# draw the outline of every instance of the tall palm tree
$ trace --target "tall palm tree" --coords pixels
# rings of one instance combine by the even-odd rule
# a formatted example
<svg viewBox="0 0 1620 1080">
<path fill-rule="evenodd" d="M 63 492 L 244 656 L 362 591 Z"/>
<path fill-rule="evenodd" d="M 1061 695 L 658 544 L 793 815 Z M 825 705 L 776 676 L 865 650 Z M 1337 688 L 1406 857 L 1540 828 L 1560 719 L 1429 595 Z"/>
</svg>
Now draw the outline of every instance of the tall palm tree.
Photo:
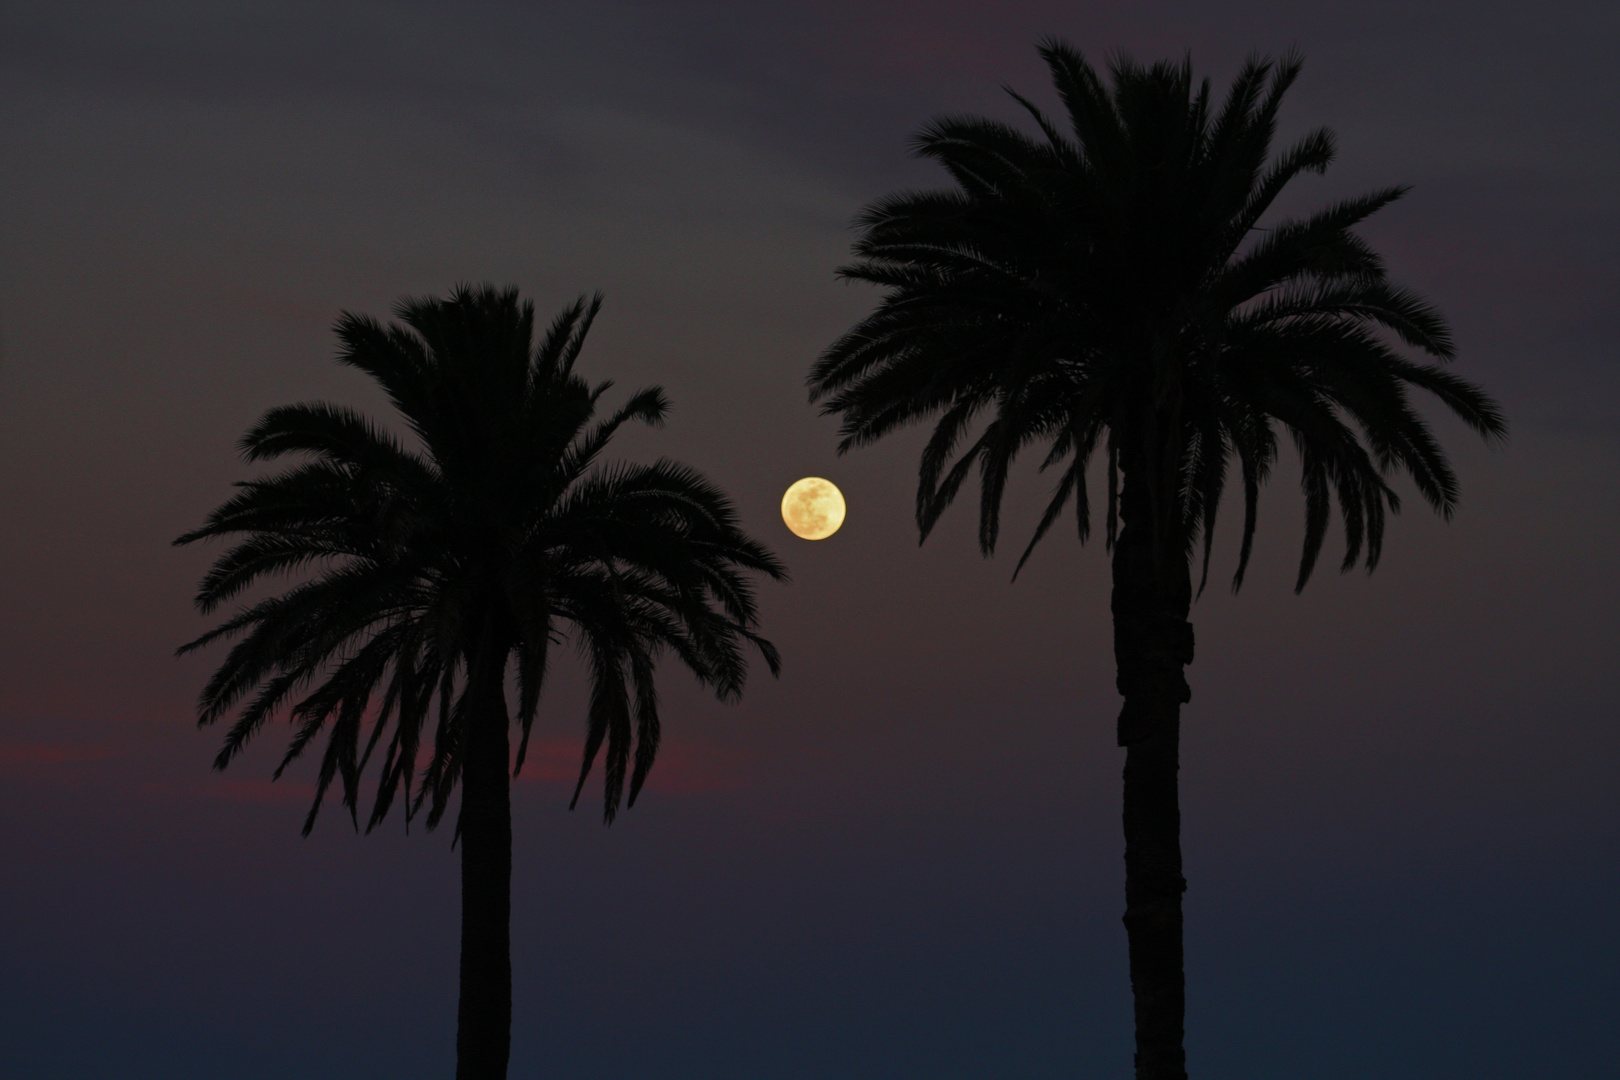
<svg viewBox="0 0 1620 1080">
<path fill-rule="evenodd" d="M 306 460 L 267 478 L 250 481 L 177 544 L 226 535 L 239 538 L 204 577 L 195 603 L 204 614 L 275 574 L 314 570 L 307 580 L 255 603 L 181 649 L 183 654 L 220 639 L 238 639 L 201 693 L 199 723 L 206 725 L 236 713 L 214 765 L 223 770 L 271 716 L 285 709 L 296 726 L 276 777 L 327 729 L 307 835 L 334 778 L 357 828 L 360 775 L 379 746 L 384 747 L 368 832 L 399 798 L 408 822 L 425 804 L 429 829 L 442 819 L 459 780 L 462 792 L 455 830 L 461 849 L 462 916 L 457 1075 L 462 1080 L 505 1078 L 510 1044 L 510 777 L 521 767 L 554 644 L 571 638 L 592 679 L 583 760 L 573 802 L 605 745 L 605 817 L 611 823 L 625 794 L 632 806 L 653 763 L 661 735 L 653 665 L 667 649 L 723 700 L 739 696 L 751 644 L 776 673 L 777 651 L 758 634 L 749 573 L 786 577 L 774 555 L 742 532 L 729 499 L 699 474 L 676 463 L 598 465 L 598 458 L 621 424 L 660 424 L 669 405 L 660 388 L 643 389 L 604 419 L 596 413 L 609 382 L 590 384 L 574 368 L 601 297 L 566 307 L 535 346 L 533 305 L 488 286 L 399 303 L 395 326 L 347 313 L 337 323 L 341 361 L 376 379 L 420 446 L 412 448 L 352 409 L 318 402 L 273 408 L 242 439 L 243 454 L 252 463 L 299 453 Z M 506 678 L 515 672 L 519 742 L 511 762 Z M 418 777 L 419 750 L 430 713 L 436 718 L 430 755 Z"/>
<path fill-rule="evenodd" d="M 1319 128 L 1273 158 L 1277 108 L 1301 68 L 1297 56 L 1248 61 L 1218 105 L 1189 64 L 1113 62 L 1107 82 L 1073 48 L 1052 40 L 1039 47 L 1067 115 L 1067 131 L 1016 92 L 1039 135 L 979 116 L 937 119 L 916 136 L 915 151 L 946 169 L 954 189 L 896 194 L 873 202 L 858 219 L 856 260 L 839 274 L 885 288 L 877 308 L 825 351 L 810 375 L 811 397 L 842 418 L 842 450 L 870 443 L 905 425 L 938 418 L 921 456 L 916 515 L 924 539 L 973 469 L 980 475 L 979 545 L 986 556 L 995 550 L 1005 478 L 1022 449 L 1037 445 L 1060 478 L 1017 568 L 1072 502 L 1081 541 L 1091 529 L 1086 470 L 1100 449 L 1106 478 L 1106 541 L 1112 553 L 1112 608 L 1124 767 L 1126 915 L 1136 1027 L 1136 1076 L 1149 1080 L 1185 1077 L 1180 828 L 1177 782 L 1180 708 L 1191 696 L 1183 671 L 1193 658 L 1193 571 L 1202 545 L 1201 590 L 1229 469 L 1239 474 L 1245 507 L 1234 589 L 1249 563 L 1259 490 L 1277 457 L 1279 429 L 1290 436 L 1301 462 L 1306 527 L 1296 591 L 1311 577 L 1336 502 L 1346 538 L 1343 569 L 1378 561 L 1387 513 L 1400 507 L 1389 480 L 1403 472 L 1433 509 L 1450 517 L 1458 484 L 1430 428 L 1408 400 L 1411 388 L 1427 391 L 1489 441 L 1506 436 L 1499 408 L 1478 388 L 1434 365 L 1405 357 L 1400 344 L 1444 362 L 1454 355 L 1447 324 L 1429 304 L 1390 281 L 1380 258 L 1352 229 L 1405 191 L 1389 187 L 1295 219 L 1259 224 L 1285 186 L 1302 172 L 1323 172 L 1335 155 L 1333 134 Z"/>
</svg>

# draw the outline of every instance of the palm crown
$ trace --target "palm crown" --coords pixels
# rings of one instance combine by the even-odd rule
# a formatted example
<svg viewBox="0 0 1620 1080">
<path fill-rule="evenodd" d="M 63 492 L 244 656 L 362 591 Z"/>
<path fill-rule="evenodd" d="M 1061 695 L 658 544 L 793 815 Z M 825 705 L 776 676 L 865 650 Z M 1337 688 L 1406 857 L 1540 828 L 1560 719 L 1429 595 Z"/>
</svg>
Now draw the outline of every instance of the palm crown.
<svg viewBox="0 0 1620 1080">
<path fill-rule="evenodd" d="M 609 383 L 589 384 L 574 368 L 601 298 L 564 309 L 534 346 L 534 309 L 511 291 L 460 288 L 447 300 L 403 301 L 394 327 L 347 313 L 338 324 L 342 361 L 378 382 L 421 447 L 415 451 L 352 409 L 318 402 L 271 409 L 241 442 L 250 462 L 302 453 L 309 460 L 249 483 L 176 544 L 225 535 L 240 537 L 204 577 L 196 602 L 205 614 L 270 576 L 317 566 L 311 579 L 249 606 L 181 651 L 226 638 L 238 639 L 200 696 L 200 723 L 213 723 L 241 706 L 214 764 L 223 769 L 270 716 L 288 704 L 297 727 L 276 776 L 328 728 L 307 834 L 333 779 L 341 780 L 343 804 L 356 815 L 359 777 L 376 748 L 384 747 L 371 828 L 403 791 L 407 818 L 429 799 L 429 826 L 440 820 L 460 773 L 475 668 L 499 681 L 510 664 L 516 671 L 520 769 L 554 642 L 571 637 L 589 669 L 591 690 L 585 748 L 575 801 L 599 751 L 606 745 L 605 815 L 611 822 L 625 792 L 633 805 L 660 743 L 653 663 L 667 649 L 722 698 L 736 697 L 744 683 L 746 646 L 756 646 L 774 673 L 778 653 L 758 634 L 749 571 L 783 579 L 781 563 L 741 531 L 729 499 L 697 473 L 676 463 L 601 466 L 597 460 L 617 429 L 628 421 L 659 425 L 669 404 L 659 388 L 641 390 L 605 419 L 596 414 Z M 413 795 L 419 749 L 430 713 L 437 717 L 430 758 Z"/>
<path fill-rule="evenodd" d="M 1406 359 L 1391 337 L 1442 362 L 1454 354 L 1450 333 L 1436 310 L 1390 280 L 1378 255 L 1351 230 L 1405 190 L 1385 188 L 1264 229 L 1259 223 L 1287 184 L 1304 171 L 1323 172 L 1335 154 L 1331 132 L 1316 129 L 1274 159 L 1271 150 L 1281 98 L 1301 70 L 1298 58 L 1247 63 L 1220 107 L 1211 104 L 1208 80 L 1194 86 L 1190 65 L 1116 63 L 1110 90 L 1077 52 L 1052 41 L 1040 49 L 1068 115 L 1067 133 L 1017 93 L 1041 137 L 982 117 L 942 118 L 916 136 L 916 152 L 943 165 L 956 189 L 902 193 L 876 201 L 858 218 L 857 260 L 839 273 L 886 288 L 879 307 L 830 347 L 811 373 L 812 395 L 842 417 L 843 448 L 868 443 L 904 425 L 938 414 L 920 469 L 916 516 L 924 538 L 976 464 L 981 478 L 980 546 L 987 555 L 997 542 L 1001 500 L 1011 463 L 1029 445 L 1044 447 L 1043 467 L 1063 470 L 1019 567 L 1073 499 L 1081 540 L 1091 528 L 1085 470 L 1099 448 L 1106 454 L 1108 541 L 1116 535 L 1121 467 L 1137 475 L 1148 494 L 1156 542 L 1191 554 L 1202 533 L 1205 575 L 1219 505 L 1232 462 L 1241 476 L 1245 513 L 1234 587 L 1240 584 L 1251 552 L 1258 492 L 1277 456 L 1279 427 L 1290 435 L 1301 457 L 1307 526 L 1296 588 L 1303 588 L 1320 553 L 1334 500 L 1341 510 L 1346 540 L 1343 568 L 1378 561 L 1386 511 L 1400 507 L 1387 479 L 1404 470 L 1430 505 L 1450 516 L 1457 482 L 1428 426 L 1408 399 L 1408 388 L 1427 390 L 1481 434 L 1500 438 L 1506 425 L 1493 403 L 1476 387 L 1435 365 Z"/>
</svg>

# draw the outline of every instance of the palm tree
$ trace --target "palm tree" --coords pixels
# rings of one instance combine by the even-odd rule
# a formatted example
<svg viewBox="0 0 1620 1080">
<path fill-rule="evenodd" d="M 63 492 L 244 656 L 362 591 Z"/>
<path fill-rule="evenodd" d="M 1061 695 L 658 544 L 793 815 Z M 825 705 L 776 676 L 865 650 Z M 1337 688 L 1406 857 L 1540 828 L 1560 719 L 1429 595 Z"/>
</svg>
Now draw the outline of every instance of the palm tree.
<svg viewBox="0 0 1620 1080">
<path fill-rule="evenodd" d="M 1292 439 L 1301 463 L 1306 529 L 1295 591 L 1311 577 L 1336 502 L 1347 540 L 1342 569 L 1378 563 L 1386 516 L 1400 507 L 1389 481 L 1403 472 L 1433 509 L 1449 518 L 1458 499 L 1457 481 L 1430 428 L 1408 400 L 1411 387 L 1427 391 L 1489 441 L 1506 437 L 1503 416 L 1483 391 L 1432 364 L 1406 358 L 1400 344 L 1445 362 L 1454 351 L 1445 320 L 1421 298 L 1391 282 L 1379 257 L 1352 228 L 1405 191 L 1388 187 L 1297 219 L 1258 224 L 1286 185 L 1303 171 L 1322 172 L 1335 156 L 1332 132 L 1318 128 L 1275 158 L 1271 153 L 1279 104 L 1301 68 L 1298 56 L 1248 61 L 1219 105 L 1186 61 L 1143 67 L 1125 58 L 1112 63 L 1107 84 L 1076 50 L 1051 40 L 1039 47 L 1067 115 L 1067 132 L 1015 92 L 1040 134 L 977 116 L 937 119 L 916 136 L 915 151 L 946 169 L 954 189 L 895 194 L 872 203 L 857 220 L 856 260 L 839 275 L 885 288 L 879 306 L 830 347 L 811 370 L 811 397 L 842 418 L 841 452 L 937 416 L 920 461 L 916 516 L 924 540 L 972 470 L 980 474 L 979 545 L 986 556 L 996 548 L 1005 478 L 1022 449 L 1037 445 L 1060 478 L 1017 568 L 1072 502 L 1081 541 L 1091 529 L 1086 470 L 1100 449 L 1106 482 L 1106 541 L 1112 556 L 1112 608 L 1124 767 L 1126 915 L 1136 1027 L 1136 1076 L 1156 1080 L 1185 1077 L 1178 743 L 1180 706 L 1191 698 L 1183 670 L 1193 657 L 1193 570 L 1202 545 L 1199 590 L 1207 579 L 1217 509 L 1232 467 L 1241 479 L 1245 514 L 1233 586 L 1239 587 L 1250 558 L 1259 490 L 1277 457 L 1279 428 Z"/>
<path fill-rule="evenodd" d="M 257 602 L 180 650 L 187 653 L 220 639 L 238 639 L 200 695 L 201 725 L 236 714 L 213 765 L 223 770 L 271 716 L 286 709 L 296 727 L 276 777 L 327 728 L 307 835 L 334 778 L 357 828 L 360 773 L 383 746 L 368 832 L 399 798 L 408 822 L 425 804 L 429 829 L 442 819 L 458 781 L 463 789 L 454 832 L 461 846 L 462 915 L 457 1077 L 463 1080 L 505 1078 L 510 1044 L 510 777 L 521 768 L 554 643 L 572 639 L 592 682 L 583 758 L 573 802 L 605 745 L 605 818 L 611 823 L 626 791 L 632 806 L 653 763 L 661 735 L 653 665 L 667 649 L 723 700 L 742 690 L 749 644 L 777 671 L 777 651 L 758 634 L 749 571 L 783 580 L 782 564 L 741 530 L 728 498 L 694 470 L 663 459 L 649 466 L 596 464 L 617 429 L 628 421 L 660 425 L 669 405 L 660 388 L 642 389 L 604 420 L 595 415 L 609 383 L 589 384 L 574 368 L 601 297 L 566 307 L 535 347 L 533 305 L 487 286 L 398 304 L 399 326 L 345 313 L 337 325 L 341 361 L 376 379 L 420 446 L 412 449 L 353 409 L 317 402 L 272 408 L 240 444 L 251 463 L 299 453 L 306 460 L 268 478 L 250 481 L 177 544 L 228 535 L 239 538 L 202 579 L 196 602 L 203 614 L 274 575 L 313 569 L 307 580 Z M 506 676 L 515 671 L 519 741 L 511 772 Z M 431 753 L 418 779 L 418 752 L 429 714 L 436 716 Z"/>
</svg>

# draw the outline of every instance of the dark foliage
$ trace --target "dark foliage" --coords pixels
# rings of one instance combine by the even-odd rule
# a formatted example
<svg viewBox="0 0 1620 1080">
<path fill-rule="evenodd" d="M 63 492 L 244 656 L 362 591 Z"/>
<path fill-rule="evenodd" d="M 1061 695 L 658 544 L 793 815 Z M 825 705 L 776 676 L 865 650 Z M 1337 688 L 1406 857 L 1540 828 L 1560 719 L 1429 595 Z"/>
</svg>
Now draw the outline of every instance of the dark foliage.
<svg viewBox="0 0 1620 1080">
<path fill-rule="evenodd" d="M 884 287 L 881 304 L 825 352 L 811 374 L 812 397 L 843 419 L 841 450 L 871 442 L 905 425 L 938 416 L 921 463 L 916 516 L 924 538 L 976 465 L 981 482 L 979 544 L 987 555 L 996 546 L 1004 485 L 1014 458 L 1033 445 L 1044 451 L 1040 468 L 1061 470 L 1055 492 L 1018 566 L 1071 502 L 1082 541 L 1092 527 L 1085 469 L 1100 448 L 1107 456 L 1107 536 L 1111 543 L 1117 521 L 1118 465 L 1126 441 L 1148 435 L 1145 413 L 1172 409 L 1177 416 L 1153 449 L 1165 468 L 1166 522 L 1190 551 L 1202 536 L 1206 560 L 1227 478 L 1236 466 L 1246 509 L 1234 584 L 1240 584 L 1250 556 L 1258 491 L 1277 457 L 1279 430 L 1288 434 L 1301 456 L 1307 527 L 1296 586 L 1303 588 L 1318 558 L 1336 500 L 1347 540 L 1343 568 L 1378 562 L 1387 511 L 1400 507 L 1388 477 L 1404 470 L 1430 505 L 1449 517 L 1457 497 L 1457 480 L 1408 391 L 1426 390 L 1478 432 L 1495 440 L 1507 431 L 1498 409 L 1478 388 L 1435 365 L 1405 358 L 1391 338 L 1444 362 L 1454 355 L 1451 334 L 1433 307 L 1389 279 L 1382 260 L 1352 229 L 1405 192 L 1396 186 L 1338 203 L 1307 217 L 1260 224 L 1285 185 L 1304 172 L 1323 172 L 1335 156 L 1332 132 L 1317 128 L 1275 158 L 1271 152 L 1281 98 L 1300 72 L 1299 58 L 1249 61 L 1217 107 L 1207 80 L 1195 85 L 1190 64 L 1116 62 L 1108 86 L 1078 52 L 1054 41 L 1040 47 L 1067 113 L 1067 132 L 1018 93 L 1040 136 L 982 117 L 937 119 L 916 137 L 916 153 L 938 162 L 956 183 L 952 190 L 902 193 L 878 200 L 860 215 L 856 259 L 840 275 Z"/>
<path fill-rule="evenodd" d="M 319 402 L 273 408 L 241 440 L 250 463 L 299 454 L 305 460 L 267 478 L 250 481 L 177 544 L 228 535 L 239 538 L 202 580 L 196 606 L 206 614 L 269 577 L 312 570 L 308 579 L 242 610 L 180 651 L 237 639 L 200 696 L 199 721 L 208 725 L 236 713 L 214 765 L 223 769 L 277 710 L 287 710 L 296 728 L 276 776 L 327 731 L 307 833 L 334 778 L 357 825 L 360 774 L 381 747 L 378 784 L 367 827 L 378 825 L 398 799 L 409 818 L 426 802 L 429 827 L 439 822 L 458 780 L 468 704 L 465 676 L 480 649 L 491 649 L 516 672 L 520 769 L 554 643 L 570 639 L 589 668 L 592 687 L 580 785 L 605 747 L 605 817 L 611 822 L 626 794 L 632 805 L 656 757 L 660 731 L 653 665 L 666 649 L 723 699 L 742 690 L 750 644 L 777 670 L 776 650 L 758 635 L 749 571 L 784 579 L 783 567 L 763 546 L 743 534 L 728 498 L 696 472 L 673 462 L 601 465 L 598 458 L 621 424 L 660 424 L 669 405 L 660 388 L 642 389 L 606 417 L 597 415 L 610 383 L 589 384 L 574 369 L 601 298 L 568 306 L 534 344 L 534 308 L 510 290 L 460 288 L 447 299 L 404 300 L 392 326 L 346 313 L 337 325 L 341 363 L 361 369 L 382 387 L 419 445 L 414 450 L 353 409 Z"/>
</svg>

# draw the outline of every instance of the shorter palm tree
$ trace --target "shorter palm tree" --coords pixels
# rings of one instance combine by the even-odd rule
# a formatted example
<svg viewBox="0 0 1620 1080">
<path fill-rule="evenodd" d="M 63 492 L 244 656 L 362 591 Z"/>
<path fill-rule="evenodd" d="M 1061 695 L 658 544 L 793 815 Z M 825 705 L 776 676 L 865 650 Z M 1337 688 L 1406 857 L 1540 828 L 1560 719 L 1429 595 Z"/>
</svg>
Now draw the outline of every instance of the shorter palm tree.
<svg viewBox="0 0 1620 1080">
<path fill-rule="evenodd" d="M 224 769 L 270 717 L 285 709 L 296 726 L 276 777 L 327 731 L 306 836 L 334 779 L 357 828 L 360 774 L 382 747 L 368 832 L 400 801 L 407 823 L 425 807 L 427 827 L 438 825 L 459 782 L 462 792 L 455 832 L 462 852 L 462 923 L 457 1077 L 478 1080 L 505 1077 L 510 1043 L 510 778 L 521 768 L 554 644 L 569 639 L 584 661 L 591 683 L 582 765 L 572 804 L 605 747 L 604 815 L 610 824 L 623 801 L 632 806 L 654 762 L 661 735 L 654 667 L 667 650 L 723 700 L 741 694 L 751 644 L 776 674 L 777 651 L 759 635 L 750 573 L 782 581 L 786 571 L 769 551 L 742 531 L 729 498 L 694 470 L 663 459 L 651 465 L 597 464 L 614 433 L 628 421 L 660 425 L 669 406 L 661 388 L 642 389 L 604 420 L 596 412 L 611 383 L 589 384 L 574 369 L 601 297 L 568 306 L 535 346 L 533 304 L 488 286 L 399 303 L 394 326 L 346 313 L 337 324 L 341 360 L 377 380 L 419 445 L 414 450 L 351 408 L 316 402 L 271 409 L 241 440 L 245 459 L 256 463 L 298 453 L 305 461 L 241 488 L 177 545 L 225 535 L 239 538 L 203 578 L 195 603 L 206 614 L 271 576 L 313 569 L 307 580 L 257 602 L 181 649 L 184 654 L 224 638 L 236 641 L 200 695 L 199 724 L 208 725 L 236 713 L 214 765 Z M 519 741 L 513 761 L 506 681 L 515 673 Z M 435 720 L 425 768 L 417 770 L 429 716 Z"/>
</svg>

